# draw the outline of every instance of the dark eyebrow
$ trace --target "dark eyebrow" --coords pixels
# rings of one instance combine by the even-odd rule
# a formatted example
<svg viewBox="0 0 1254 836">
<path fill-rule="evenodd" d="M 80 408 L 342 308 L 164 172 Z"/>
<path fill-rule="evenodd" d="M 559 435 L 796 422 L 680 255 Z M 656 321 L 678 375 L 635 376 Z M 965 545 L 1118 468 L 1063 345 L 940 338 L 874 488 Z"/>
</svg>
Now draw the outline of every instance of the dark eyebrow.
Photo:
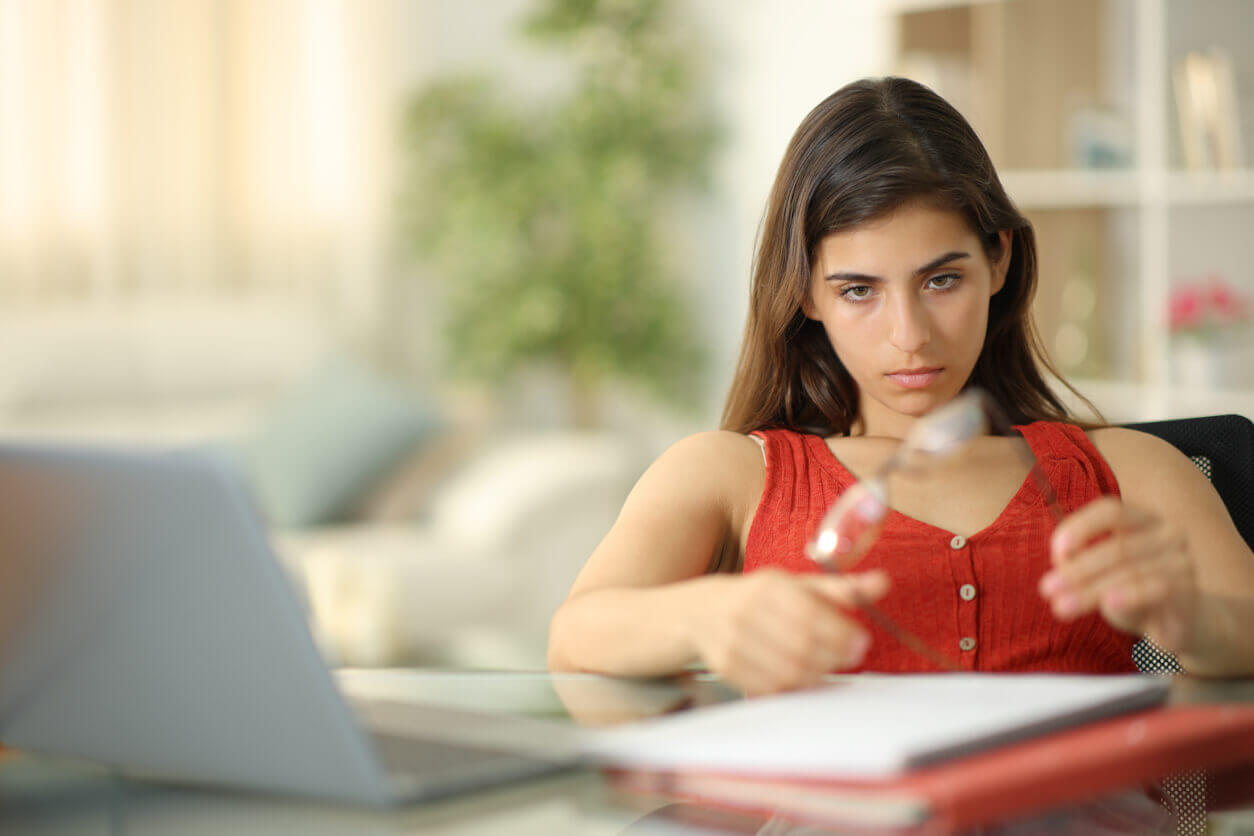
<svg viewBox="0 0 1254 836">
<path fill-rule="evenodd" d="M 930 272 L 950 262 L 963 258 L 970 258 L 970 253 L 959 251 L 951 251 L 941 255 L 915 270 L 914 275 L 920 276 Z M 842 271 L 831 274 L 825 277 L 827 281 L 857 281 L 870 283 L 881 282 L 883 278 L 855 272 L 846 272 Z"/>
</svg>

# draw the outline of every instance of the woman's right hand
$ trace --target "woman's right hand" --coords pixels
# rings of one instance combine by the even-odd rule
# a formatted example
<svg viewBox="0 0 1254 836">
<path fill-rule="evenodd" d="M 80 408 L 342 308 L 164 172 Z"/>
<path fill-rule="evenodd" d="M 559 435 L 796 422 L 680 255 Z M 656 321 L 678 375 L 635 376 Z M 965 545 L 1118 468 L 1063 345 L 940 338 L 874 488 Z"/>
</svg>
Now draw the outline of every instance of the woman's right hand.
<svg viewBox="0 0 1254 836">
<path fill-rule="evenodd" d="M 708 591 L 718 597 L 693 616 L 690 638 L 702 661 L 709 669 L 748 694 L 772 693 L 817 685 L 826 673 L 858 666 L 871 644 L 870 632 L 846 611 L 856 610 L 859 600 L 877 601 L 889 590 L 888 576 L 881 571 L 843 574 L 797 574 L 775 569 L 764 569 L 747 574 L 719 578 L 719 583 Z"/>
</svg>

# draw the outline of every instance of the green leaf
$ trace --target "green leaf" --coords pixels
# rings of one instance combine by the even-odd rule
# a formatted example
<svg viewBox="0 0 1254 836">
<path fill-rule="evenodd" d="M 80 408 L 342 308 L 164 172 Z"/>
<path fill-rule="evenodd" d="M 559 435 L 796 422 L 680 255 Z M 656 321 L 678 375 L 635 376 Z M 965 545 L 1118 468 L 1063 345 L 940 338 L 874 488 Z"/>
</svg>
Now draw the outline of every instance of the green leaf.
<svg viewBox="0 0 1254 836">
<path fill-rule="evenodd" d="M 547 0 L 523 23 L 522 34 L 566 54 L 577 79 L 566 97 L 543 106 L 510 100 L 484 77 L 445 78 L 416 95 L 406 109 L 402 139 L 405 153 L 400 203 L 403 232 L 414 254 L 437 272 L 446 312 L 443 333 L 455 371 L 499 381 L 530 364 L 554 364 L 585 381 L 616 379 L 633 382 L 676 404 L 691 401 L 705 358 L 680 278 L 665 257 L 667 203 L 707 184 L 720 130 L 702 103 L 690 36 L 679 36 L 667 14 L 671 6 L 654 0 Z"/>
</svg>

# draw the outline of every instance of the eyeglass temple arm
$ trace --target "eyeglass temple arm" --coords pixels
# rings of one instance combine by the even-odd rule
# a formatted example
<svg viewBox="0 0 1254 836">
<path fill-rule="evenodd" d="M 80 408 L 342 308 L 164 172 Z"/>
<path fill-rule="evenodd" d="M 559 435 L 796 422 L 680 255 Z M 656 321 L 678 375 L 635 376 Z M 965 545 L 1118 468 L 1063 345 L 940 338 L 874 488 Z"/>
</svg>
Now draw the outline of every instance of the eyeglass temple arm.
<svg viewBox="0 0 1254 836">
<path fill-rule="evenodd" d="M 861 610 L 882 629 L 900 643 L 944 670 L 959 671 L 961 667 L 926 644 L 912 633 L 901 627 L 890 617 L 883 613 L 876 605 L 856 592 L 853 597 Z"/>
<path fill-rule="evenodd" d="M 997 433 L 1003 435 L 1018 435 L 1023 443 L 1014 447 L 1023 462 L 1029 466 L 1029 474 L 1044 498 L 1055 524 L 1061 522 L 1065 515 L 1055 492 L 1028 441 L 1021 431 L 1014 429 L 1006 418 L 985 399 L 984 408 L 990 427 Z"/>
</svg>

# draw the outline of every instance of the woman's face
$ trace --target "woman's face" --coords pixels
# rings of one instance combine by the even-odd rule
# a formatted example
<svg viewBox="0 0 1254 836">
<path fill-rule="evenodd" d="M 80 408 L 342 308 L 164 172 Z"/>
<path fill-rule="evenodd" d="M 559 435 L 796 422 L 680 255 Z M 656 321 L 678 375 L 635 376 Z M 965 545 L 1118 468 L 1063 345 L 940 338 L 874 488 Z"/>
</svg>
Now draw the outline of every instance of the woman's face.
<svg viewBox="0 0 1254 836">
<path fill-rule="evenodd" d="M 861 428 L 863 434 L 903 436 L 915 418 L 956 396 L 964 387 L 978 358 L 985 337 L 990 297 L 1002 288 L 1010 258 L 1010 232 L 1000 232 L 1001 244 L 995 261 L 990 261 L 979 239 L 960 214 L 912 202 L 880 218 L 824 238 L 819 245 L 808 297 L 803 307 L 807 317 L 822 323 L 834 350 L 859 387 Z"/>
</svg>

